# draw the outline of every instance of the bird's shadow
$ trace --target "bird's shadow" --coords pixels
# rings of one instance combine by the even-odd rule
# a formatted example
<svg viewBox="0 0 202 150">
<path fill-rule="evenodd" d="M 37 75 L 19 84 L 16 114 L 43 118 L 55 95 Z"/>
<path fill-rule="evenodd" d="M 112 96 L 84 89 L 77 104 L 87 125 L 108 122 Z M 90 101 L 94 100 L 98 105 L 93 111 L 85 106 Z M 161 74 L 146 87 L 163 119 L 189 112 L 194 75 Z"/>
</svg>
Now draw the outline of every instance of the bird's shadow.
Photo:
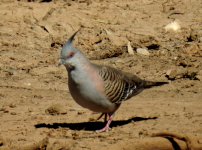
<svg viewBox="0 0 202 150">
<path fill-rule="evenodd" d="M 52 129 L 63 128 L 68 128 L 72 130 L 79 130 L 92 131 L 100 129 L 104 127 L 106 123 L 98 121 L 97 122 L 93 121 L 95 122 L 87 122 L 71 123 L 55 123 L 49 124 L 43 123 L 37 124 L 36 123 L 35 128 L 47 128 L 51 129 L 54 128 Z M 149 120 L 153 120 L 158 118 L 156 117 L 145 118 L 141 117 L 134 117 L 132 118 L 131 118 L 127 120 L 121 120 L 113 121 L 110 126 L 111 128 L 119 126 L 121 126 L 134 122 L 144 121 Z"/>
</svg>

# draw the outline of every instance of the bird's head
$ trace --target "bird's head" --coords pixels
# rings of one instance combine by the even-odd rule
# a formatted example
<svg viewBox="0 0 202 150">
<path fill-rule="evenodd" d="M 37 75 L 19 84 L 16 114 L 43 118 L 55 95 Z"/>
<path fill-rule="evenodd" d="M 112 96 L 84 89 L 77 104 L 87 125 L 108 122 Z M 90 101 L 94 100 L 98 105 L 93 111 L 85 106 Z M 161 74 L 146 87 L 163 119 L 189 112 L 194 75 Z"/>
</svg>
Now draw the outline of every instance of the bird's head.
<svg viewBox="0 0 202 150">
<path fill-rule="evenodd" d="M 73 47 L 73 41 L 75 36 L 78 32 L 79 30 L 77 31 L 71 36 L 63 47 L 61 51 L 60 60 L 60 61 L 59 65 L 63 65 L 69 70 L 71 70 L 75 68 L 75 65 L 79 62 L 77 62 L 80 56 L 79 56 L 81 52 L 77 49 Z"/>
</svg>

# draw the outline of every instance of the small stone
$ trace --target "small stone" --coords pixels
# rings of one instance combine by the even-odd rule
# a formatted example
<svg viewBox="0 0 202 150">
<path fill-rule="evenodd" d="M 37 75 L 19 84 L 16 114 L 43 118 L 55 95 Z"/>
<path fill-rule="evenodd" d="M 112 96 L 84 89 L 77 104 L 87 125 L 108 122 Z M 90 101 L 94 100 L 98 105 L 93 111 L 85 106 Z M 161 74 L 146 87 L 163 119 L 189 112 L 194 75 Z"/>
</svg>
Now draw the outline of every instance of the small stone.
<svg viewBox="0 0 202 150">
<path fill-rule="evenodd" d="M 180 67 L 181 68 L 169 69 L 166 73 L 166 77 L 170 80 L 174 80 L 178 79 L 185 78 L 192 80 L 194 80 L 198 79 L 201 80 L 198 78 L 197 74 L 198 76 L 197 70 L 193 69 L 187 69 Z"/>
<path fill-rule="evenodd" d="M 67 113 L 63 107 L 62 105 L 58 104 L 54 104 L 50 106 L 45 110 L 46 115 L 47 114 L 53 115 L 66 114 Z"/>
<path fill-rule="evenodd" d="M 132 47 L 130 41 L 129 41 L 127 46 L 128 52 L 130 55 L 134 55 L 134 52 Z"/>
<path fill-rule="evenodd" d="M 178 22 L 179 21 L 174 21 L 170 23 L 165 26 L 164 29 L 167 31 L 171 31 L 178 32 L 181 28 Z"/>
<path fill-rule="evenodd" d="M 149 56 L 150 54 L 147 48 L 138 48 L 137 47 L 136 52 L 142 55 Z"/>
<path fill-rule="evenodd" d="M 166 74 L 167 78 L 171 80 L 178 79 L 182 78 L 184 75 L 184 70 L 177 69 L 179 70 L 175 69 L 171 69 L 167 71 Z"/>
</svg>

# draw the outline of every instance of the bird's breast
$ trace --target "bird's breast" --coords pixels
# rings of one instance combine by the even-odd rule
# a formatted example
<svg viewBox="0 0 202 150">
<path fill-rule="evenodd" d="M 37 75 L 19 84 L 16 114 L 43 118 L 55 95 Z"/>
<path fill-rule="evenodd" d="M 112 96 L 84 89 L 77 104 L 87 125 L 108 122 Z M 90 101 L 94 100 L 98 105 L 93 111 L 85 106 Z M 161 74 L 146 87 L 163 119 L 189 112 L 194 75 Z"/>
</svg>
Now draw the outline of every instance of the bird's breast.
<svg viewBox="0 0 202 150">
<path fill-rule="evenodd" d="M 104 93 L 104 84 L 100 76 L 94 70 L 90 70 L 90 69 L 86 71 L 85 72 L 85 73 L 78 71 L 77 73 L 77 71 L 69 73 L 69 81 L 68 83 L 70 92 L 73 98 L 77 103 L 83 107 L 84 107 L 96 112 L 111 112 L 114 108 L 114 104 L 109 101 L 106 97 Z"/>
</svg>

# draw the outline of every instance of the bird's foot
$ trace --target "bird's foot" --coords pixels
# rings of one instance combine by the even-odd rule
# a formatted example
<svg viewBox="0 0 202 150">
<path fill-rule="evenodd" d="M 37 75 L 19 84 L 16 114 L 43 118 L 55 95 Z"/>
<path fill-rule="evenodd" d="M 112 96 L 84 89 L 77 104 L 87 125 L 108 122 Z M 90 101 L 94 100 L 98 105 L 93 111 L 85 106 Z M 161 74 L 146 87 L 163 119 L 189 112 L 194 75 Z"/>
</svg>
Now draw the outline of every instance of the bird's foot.
<svg viewBox="0 0 202 150">
<path fill-rule="evenodd" d="M 104 113 L 101 115 L 102 116 L 98 118 L 100 118 L 104 115 L 105 115 L 105 120 L 107 118 L 107 114 L 109 116 L 109 120 L 107 122 L 106 126 L 103 128 L 99 130 L 97 130 L 95 131 L 99 133 L 102 132 L 106 132 L 110 130 L 112 128 L 109 127 L 111 123 L 113 118 L 113 114 L 109 115 L 111 114 Z"/>
<path fill-rule="evenodd" d="M 97 133 L 106 132 L 107 132 L 112 129 L 108 126 L 105 126 L 105 127 L 99 130 L 96 130 Z"/>
</svg>

